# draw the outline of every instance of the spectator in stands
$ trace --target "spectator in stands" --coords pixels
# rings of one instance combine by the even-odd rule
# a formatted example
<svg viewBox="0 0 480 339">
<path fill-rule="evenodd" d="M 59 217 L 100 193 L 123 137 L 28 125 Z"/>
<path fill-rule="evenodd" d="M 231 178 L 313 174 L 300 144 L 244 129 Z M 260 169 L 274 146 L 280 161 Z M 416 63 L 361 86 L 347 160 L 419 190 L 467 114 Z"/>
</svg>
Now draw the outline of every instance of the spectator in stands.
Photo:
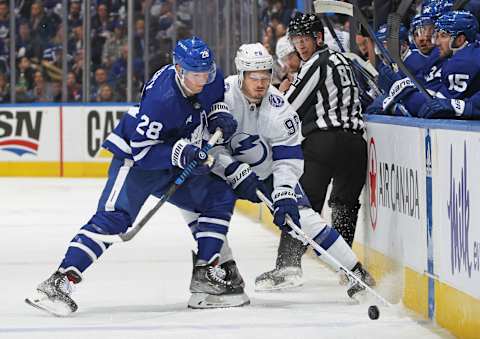
<svg viewBox="0 0 480 339">
<path fill-rule="evenodd" d="M 105 42 L 109 39 L 112 34 L 112 27 L 113 21 L 111 20 L 109 11 L 107 5 L 102 2 L 97 5 L 97 13 L 92 18 L 92 26 L 93 34 L 91 47 L 91 51 L 92 63 L 95 65 L 100 65 L 102 61 L 102 55 L 103 49 Z"/>
<path fill-rule="evenodd" d="M 105 68 L 100 67 L 95 70 L 94 77 L 94 81 L 91 85 L 91 100 L 96 102 L 97 98 L 97 97 L 100 87 L 107 84 L 107 73 L 105 69 Z"/>
<path fill-rule="evenodd" d="M 10 88 L 9 83 L 5 74 L 4 73 L 0 73 L 0 103 L 9 103 L 10 101 Z"/>
<path fill-rule="evenodd" d="M 83 40 L 83 26 L 81 22 L 74 22 L 71 28 L 72 29 L 72 33 L 70 38 L 68 42 L 68 51 L 70 55 L 75 55 L 81 48 L 82 50 L 84 45 Z"/>
<path fill-rule="evenodd" d="M 84 51 L 85 50 L 81 49 L 76 52 L 76 53 L 74 57 L 74 62 L 71 68 L 71 73 L 72 71 L 76 79 L 82 79 L 83 73 L 84 55 Z"/>
<path fill-rule="evenodd" d="M 61 102 L 62 100 L 62 82 L 60 81 L 54 80 L 56 81 L 51 82 L 52 94 L 52 98 L 53 102 Z"/>
<path fill-rule="evenodd" d="M 110 85 L 106 84 L 105 84 L 101 86 L 100 87 L 98 91 L 97 100 L 99 102 L 110 102 L 114 101 L 114 97 L 112 88 Z"/>
<path fill-rule="evenodd" d="M 287 27 L 294 13 L 293 9 L 285 8 L 283 0 L 269 0 L 268 6 L 264 9 L 261 15 L 261 20 L 265 27 L 271 23 L 271 18 L 274 14 L 279 18 L 280 22 L 284 24 L 286 28 Z"/>
<path fill-rule="evenodd" d="M 42 44 L 46 44 L 50 38 L 54 36 L 56 31 L 58 27 L 57 26 L 61 20 L 53 11 L 48 17 L 45 13 L 42 1 L 36 0 L 31 6 L 30 19 L 30 23 L 32 39 L 39 39 Z"/>
<path fill-rule="evenodd" d="M 45 78 L 41 71 L 36 71 L 34 74 L 34 86 L 32 92 L 33 96 L 33 100 L 36 102 L 51 102 L 53 99 L 53 93 L 52 89 L 51 84 L 45 81 Z"/>
<path fill-rule="evenodd" d="M 80 0 L 72 0 L 69 5 L 68 22 L 68 26 L 70 27 L 77 26 L 80 22 L 80 26 L 82 22 L 81 8 L 81 4 Z"/>
<path fill-rule="evenodd" d="M 35 71 L 32 66 L 29 57 L 24 56 L 19 59 L 18 68 L 16 76 L 16 88 L 15 86 L 16 94 L 16 100 L 19 102 L 30 102 L 34 99 L 32 97 L 33 83 L 34 75 Z"/>
<path fill-rule="evenodd" d="M 8 5 L 6 1 L 0 1 L 0 39 L 2 39 L 7 43 L 8 43 L 9 33 L 9 9 Z"/>
<path fill-rule="evenodd" d="M 82 100 L 82 92 L 81 87 L 78 83 L 75 74 L 76 73 L 70 72 L 67 75 L 67 100 L 70 102 L 74 102 Z"/>
<path fill-rule="evenodd" d="M 125 32 L 125 23 L 120 20 L 113 23 L 114 30 L 113 33 L 107 40 L 104 46 L 102 56 L 102 63 L 106 69 L 110 69 L 115 60 L 120 59 L 122 52 L 122 48 L 127 42 L 127 38 Z"/>
<path fill-rule="evenodd" d="M 18 33 L 16 39 L 16 55 L 18 59 L 24 56 L 31 58 L 36 58 L 36 60 L 40 60 L 42 56 L 43 52 L 43 47 L 39 41 L 31 38 L 29 22 L 25 20 L 20 20 L 18 27 Z"/>
<path fill-rule="evenodd" d="M 144 51 L 145 26 L 145 22 L 143 18 L 138 18 L 135 23 L 134 42 L 134 51 L 136 56 L 138 56 L 143 55 Z"/>
</svg>

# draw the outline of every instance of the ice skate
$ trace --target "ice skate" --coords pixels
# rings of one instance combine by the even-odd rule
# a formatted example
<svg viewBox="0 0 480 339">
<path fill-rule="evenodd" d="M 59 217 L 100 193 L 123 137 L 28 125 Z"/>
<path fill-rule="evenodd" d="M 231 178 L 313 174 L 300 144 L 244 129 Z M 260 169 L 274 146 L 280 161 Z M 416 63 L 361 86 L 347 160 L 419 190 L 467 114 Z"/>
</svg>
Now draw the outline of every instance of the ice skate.
<svg viewBox="0 0 480 339">
<path fill-rule="evenodd" d="M 364 269 L 359 261 L 352 270 L 352 273 L 362 280 L 366 285 L 370 287 L 375 287 L 376 283 L 373 277 L 369 273 L 369 272 Z M 347 293 L 350 298 L 355 299 L 358 297 L 361 292 L 366 289 L 359 283 L 357 281 L 350 278 L 349 289 L 348 287 Z"/>
<path fill-rule="evenodd" d="M 188 307 L 198 309 L 239 307 L 250 303 L 249 297 L 245 294 L 242 284 L 243 280 L 239 274 L 234 278 L 234 267 L 236 271 L 236 265 L 228 264 L 226 270 L 221 267 L 214 264 L 197 264 L 194 266 L 190 290 L 192 294 L 188 303 Z M 235 284 L 235 280 L 241 284 Z"/>
<path fill-rule="evenodd" d="M 243 288 L 245 287 L 245 283 L 239 271 L 235 261 L 234 260 L 230 260 L 226 262 L 220 265 L 220 266 L 225 272 L 225 279 L 227 280 L 231 280 L 233 285 L 236 286 L 240 286 Z"/>
<path fill-rule="evenodd" d="M 264 273 L 258 276 L 255 281 L 255 291 L 271 291 L 294 288 L 302 286 L 303 282 L 302 275 L 302 270 L 300 267 L 290 266 L 278 268 Z"/>
<path fill-rule="evenodd" d="M 67 275 L 68 274 L 57 271 L 45 281 L 38 285 L 34 296 L 25 299 L 25 302 L 30 305 L 56 316 L 67 316 L 76 311 L 78 307 L 74 300 L 70 296 L 73 290 L 73 284 Z"/>
</svg>

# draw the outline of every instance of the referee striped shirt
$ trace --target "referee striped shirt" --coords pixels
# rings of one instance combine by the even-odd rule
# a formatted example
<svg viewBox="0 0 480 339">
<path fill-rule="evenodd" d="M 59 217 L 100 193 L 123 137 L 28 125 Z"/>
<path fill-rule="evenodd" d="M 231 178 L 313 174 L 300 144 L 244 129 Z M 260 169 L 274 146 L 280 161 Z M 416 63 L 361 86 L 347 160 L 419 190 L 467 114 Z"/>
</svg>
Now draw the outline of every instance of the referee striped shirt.
<svg viewBox="0 0 480 339">
<path fill-rule="evenodd" d="M 288 100 L 298 114 L 302 122 L 302 135 L 306 136 L 316 130 L 324 130 L 343 129 L 354 132 L 363 132 L 364 125 L 359 94 L 359 88 L 349 61 L 343 54 L 331 50 L 325 46 L 313 54 L 311 58 L 302 65 L 300 70 L 286 94 Z"/>
</svg>

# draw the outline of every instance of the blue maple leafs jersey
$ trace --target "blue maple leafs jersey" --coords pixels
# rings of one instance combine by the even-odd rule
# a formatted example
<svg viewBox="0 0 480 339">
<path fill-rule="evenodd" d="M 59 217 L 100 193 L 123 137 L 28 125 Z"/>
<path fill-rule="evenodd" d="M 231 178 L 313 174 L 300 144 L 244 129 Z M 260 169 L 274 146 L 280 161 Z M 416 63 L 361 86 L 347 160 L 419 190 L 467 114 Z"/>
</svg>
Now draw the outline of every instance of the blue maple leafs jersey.
<svg viewBox="0 0 480 339">
<path fill-rule="evenodd" d="M 409 50 L 404 58 L 404 63 L 409 70 L 418 78 L 422 73 L 426 63 L 429 56 L 427 55 L 422 54 L 418 49 L 413 49 Z"/>
<path fill-rule="evenodd" d="M 136 166 L 149 170 L 173 168 L 171 159 L 172 147 L 179 139 L 185 139 L 200 147 L 203 141 L 209 137 L 206 127 L 207 123 L 207 113 L 215 102 L 223 101 L 224 93 L 224 85 L 223 74 L 218 70 L 214 81 L 204 87 L 201 93 L 193 97 L 187 98 L 182 90 L 173 65 L 167 65 L 155 73 L 151 79 L 145 85 L 139 107 L 132 107 L 122 118 L 111 134 L 107 138 L 102 146 L 113 153 L 116 157 L 133 159 Z"/>
<path fill-rule="evenodd" d="M 444 60 L 440 67 L 438 63 L 433 62 L 433 66 L 427 76 L 430 75 L 426 80 L 431 80 L 426 82 L 426 87 L 435 97 L 451 99 L 464 99 L 470 97 L 480 90 L 480 46 L 479 42 L 475 42 L 469 44 L 457 52 L 451 57 Z M 410 112 L 415 112 L 425 103 L 426 99 L 423 95 L 416 91 L 403 100 L 404 104 Z"/>
</svg>

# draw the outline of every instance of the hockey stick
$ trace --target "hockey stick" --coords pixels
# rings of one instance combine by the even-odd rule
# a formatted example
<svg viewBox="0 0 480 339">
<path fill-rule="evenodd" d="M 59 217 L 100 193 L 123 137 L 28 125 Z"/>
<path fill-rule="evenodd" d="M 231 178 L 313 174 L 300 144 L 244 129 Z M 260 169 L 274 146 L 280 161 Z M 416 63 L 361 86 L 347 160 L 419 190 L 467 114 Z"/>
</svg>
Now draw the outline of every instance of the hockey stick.
<svg viewBox="0 0 480 339">
<path fill-rule="evenodd" d="M 401 53 L 400 49 L 399 32 L 401 23 L 405 15 L 412 4 L 413 0 L 403 0 L 398 7 L 396 12 L 389 14 L 387 20 L 387 48 L 392 56 L 402 58 L 400 57 Z"/>
<path fill-rule="evenodd" d="M 325 257 L 332 263 L 337 267 L 332 267 L 336 271 L 341 271 L 350 278 L 356 281 L 363 287 L 372 295 L 380 301 L 383 305 L 388 306 L 393 306 L 389 302 L 369 286 L 366 284 L 350 270 L 344 266 L 336 259 L 332 256 L 317 243 L 313 240 L 299 227 L 294 223 L 287 214 L 286 221 L 289 227 L 297 234 L 301 237 L 315 250 Z M 271 211 L 273 211 L 273 206 L 271 201 L 259 190 L 256 191 L 258 197 L 264 202 Z"/>
<path fill-rule="evenodd" d="M 380 51 L 382 55 L 386 60 L 392 69 L 395 69 L 396 66 L 406 75 L 415 86 L 427 99 L 431 99 L 431 96 L 422 84 L 418 82 L 418 81 L 408 68 L 404 64 L 402 60 L 398 57 L 393 57 L 379 40 L 376 36 L 375 33 L 368 23 L 367 19 L 365 17 L 359 8 L 357 0 L 352 0 L 356 13 L 355 17 L 359 19 L 360 22 L 364 27 L 372 40 L 373 40 Z"/>
<path fill-rule="evenodd" d="M 381 90 L 377 86 L 371 74 L 360 65 L 356 59 L 350 59 L 354 68 L 361 74 L 363 78 L 371 89 L 373 90 L 373 94 L 377 96 L 382 94 Z M 342 43 L 338 37 L 330 20 L 327 15 L 322 15 L 322 19 L 323 19 L 330 33 L 336 42 L 342 53 L 345 53 L 345 49 Z"/>
<path fill-rule="evenodd" d="M 174 183 L 170 185 L 168 189 L 160 198 L 160 199 L 152 209 L 131 229 L 124 233 L 111 235 L 109 234 L 102 234 L 84 230 L 80 231 L 85 235 L 93 239 L 107 243 L 127 242 L 134 238 L 136 235 L 145 225 L 160 208 L 176 191 L 185 181 L 190 175 L 192 171 L 199 163 L 195 160 L 186 166 L 174 182 Z M 211 149 L 222 136 L 222 131 L 218 128 L 202 149 L 202 151 L 207 152 Z"/>
</svg>

